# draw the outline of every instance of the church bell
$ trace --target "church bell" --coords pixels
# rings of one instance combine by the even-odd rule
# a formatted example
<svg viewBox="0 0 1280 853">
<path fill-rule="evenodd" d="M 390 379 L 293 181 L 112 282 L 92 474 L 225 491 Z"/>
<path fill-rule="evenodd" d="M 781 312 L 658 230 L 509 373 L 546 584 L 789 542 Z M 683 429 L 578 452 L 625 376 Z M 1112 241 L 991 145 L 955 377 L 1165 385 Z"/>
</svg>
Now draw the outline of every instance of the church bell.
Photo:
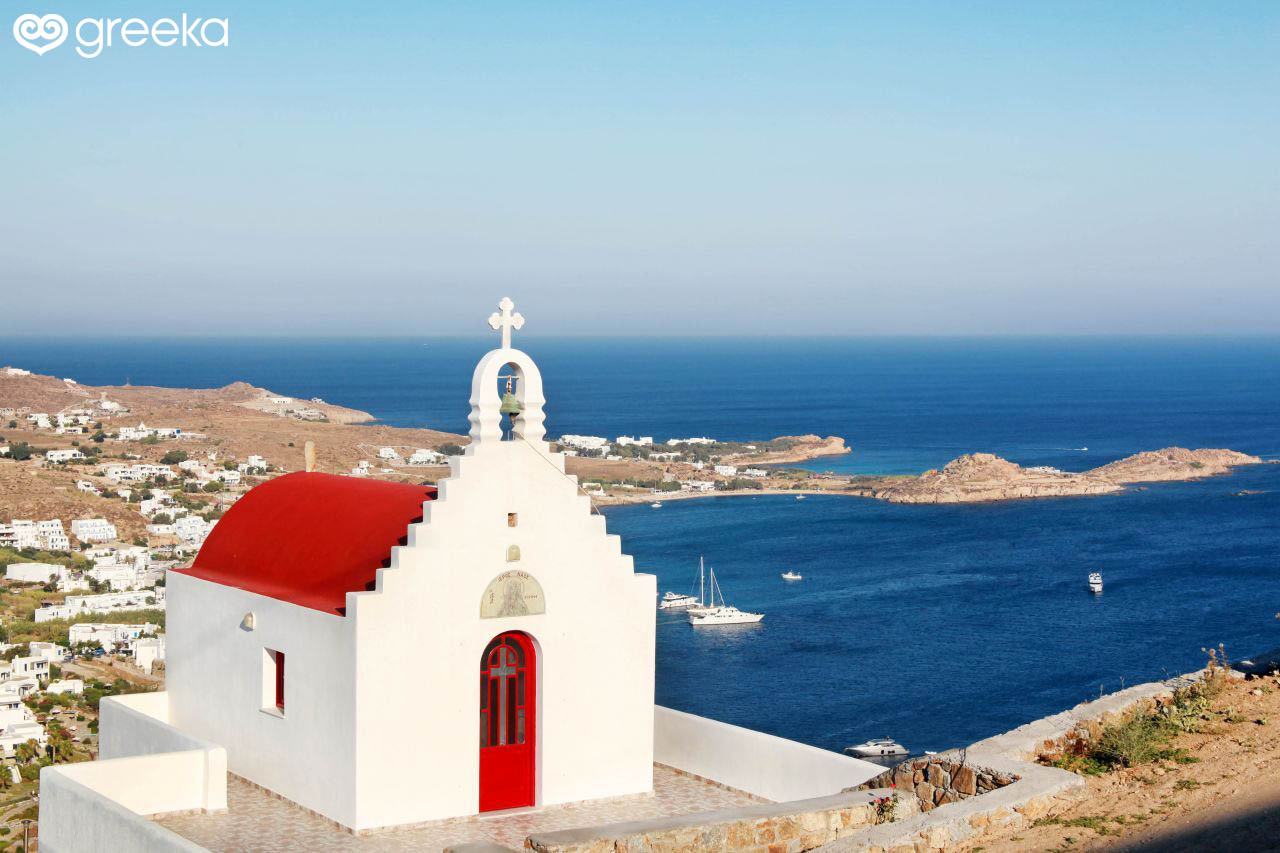
<svg viewBox="0 0 1280 853">
<path fill-rule="evenodd" d="M 511 377 L 508 377 L 505 392 L 502 397 L 500 408 L 500 414 L 511 416 L 513 418 L 522 411 L 522 407 L 520 403 L 513 392 Z"/>
</svg>

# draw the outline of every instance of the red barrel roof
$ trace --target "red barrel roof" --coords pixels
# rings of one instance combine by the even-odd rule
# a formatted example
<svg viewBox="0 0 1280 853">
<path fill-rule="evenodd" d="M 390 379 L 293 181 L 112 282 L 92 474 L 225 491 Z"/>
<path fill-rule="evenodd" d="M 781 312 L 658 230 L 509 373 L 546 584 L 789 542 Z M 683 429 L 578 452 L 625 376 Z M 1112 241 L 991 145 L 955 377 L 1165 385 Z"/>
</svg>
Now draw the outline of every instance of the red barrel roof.
<svg viewBox="0 0 1280 853">
<path fill-rule="evenodd" d="M 191 567 L 175 571 L 329 613 L 345 616 L 346 592 L 373 589 L 377 569 L 388 565 L 392 547 L 406 542 L 408 525 L 423 519 L 423 502 L 436 498 L 436 488 L 317 473 L 293 473 L 270 480 L 247 492 L 218 520 Z"/>
</svg>

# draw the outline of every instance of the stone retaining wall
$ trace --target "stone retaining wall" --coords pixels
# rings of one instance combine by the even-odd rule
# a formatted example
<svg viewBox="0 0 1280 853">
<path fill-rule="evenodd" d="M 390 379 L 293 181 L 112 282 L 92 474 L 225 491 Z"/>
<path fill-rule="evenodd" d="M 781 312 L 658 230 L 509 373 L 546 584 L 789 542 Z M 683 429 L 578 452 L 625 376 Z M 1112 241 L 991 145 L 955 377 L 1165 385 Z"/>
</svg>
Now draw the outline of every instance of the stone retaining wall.
<svg viewBox="0 0 1280 853">
<path fill-rule="evenodd" d="M 920 810 L 926 812 L 936 807 L 990 792 L 1018 781 L 1019 776 L 987 767 L 975 766 L 955 757 L 928 756 L 901 763 L 853 790 L 860 790 L 891 787 L 902 792 L 913 792 L 920 802 Z"/>
<path fill-rule="evenodd" d="M 533 834 L 526 842 L 528 848 L 539 853 L 610 853 L 614 851 L 666 853 L 717 853 L 728 850 L 750 853 L 797 853 L 827 844 L 888 819 L 886 805 L 898 792 L 886 790 L 844 792 L 836 795 L 786 803 L 743 807 L 710 814 L 704 813 L 661 819 Z M 914 796 L 898 794 L 893 807 L 893 818 L 899 819 L 918 813 Z"/>
</svg>

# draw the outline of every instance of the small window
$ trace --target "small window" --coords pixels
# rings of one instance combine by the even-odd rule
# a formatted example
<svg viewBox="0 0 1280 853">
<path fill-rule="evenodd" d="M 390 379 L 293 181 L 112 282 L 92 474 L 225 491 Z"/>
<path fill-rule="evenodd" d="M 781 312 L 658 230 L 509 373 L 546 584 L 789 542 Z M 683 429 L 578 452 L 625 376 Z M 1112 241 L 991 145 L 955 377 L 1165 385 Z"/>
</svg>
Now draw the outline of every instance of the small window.
<svg viewBox="0 0 1280 853">
<path fill-rule="evenodd" d="M 514 512 L 507 513 L 507 521 L 508 527 L 514 528 L 518 526 L 518 514 Z"/>
<path fill-rule="evenodd" d="M 272 711 L 283 716 L 285 709 L 285 652 L 269 649 L 264 649 L 263 666 L 263 695 L 262 706 L 264 711 Z"/>
</svg>

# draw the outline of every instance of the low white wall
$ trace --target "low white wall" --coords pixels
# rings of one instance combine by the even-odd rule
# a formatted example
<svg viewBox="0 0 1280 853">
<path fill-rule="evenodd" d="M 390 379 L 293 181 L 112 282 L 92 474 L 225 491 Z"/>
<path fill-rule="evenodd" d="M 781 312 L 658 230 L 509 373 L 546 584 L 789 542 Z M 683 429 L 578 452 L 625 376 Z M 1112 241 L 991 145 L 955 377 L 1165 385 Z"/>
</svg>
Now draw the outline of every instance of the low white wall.
<svg viewBox="0 0 1280 853">
<path fill-rule="evenodd" d="M 199 752 L 204 757 L 199 779 L 203 789 L 198 802 L 178 807 L 179 809 L 200 808 L 208 810 L 226 809 L 227 754 L 223 747 L 193 736 L 174 727 L 168 721 L 168 695 L 165 691 L 103 698 L 100 705 L 99 754 L 98 764 L 136 756 L 160 756 L 173 753 Z"/>
<path fill-rule="evenodd" d="M 72 853 L 110 850 L 197 851 L 204 849 L 148 819 L 144 815 L 200 808 L 205 795 L 204 774 L 207 753 L 201 749 L 181 752 L 46 767 L 40 772 L 39 845 L 47 853 Z"/>
<path fill-rule="evenodd" d="M 777 802 L 826 796 L 863 783 L 884 771 L 883 766 L 774 736 L 663 707 L 655 706 L 654 761 Z"/>
</svg>

